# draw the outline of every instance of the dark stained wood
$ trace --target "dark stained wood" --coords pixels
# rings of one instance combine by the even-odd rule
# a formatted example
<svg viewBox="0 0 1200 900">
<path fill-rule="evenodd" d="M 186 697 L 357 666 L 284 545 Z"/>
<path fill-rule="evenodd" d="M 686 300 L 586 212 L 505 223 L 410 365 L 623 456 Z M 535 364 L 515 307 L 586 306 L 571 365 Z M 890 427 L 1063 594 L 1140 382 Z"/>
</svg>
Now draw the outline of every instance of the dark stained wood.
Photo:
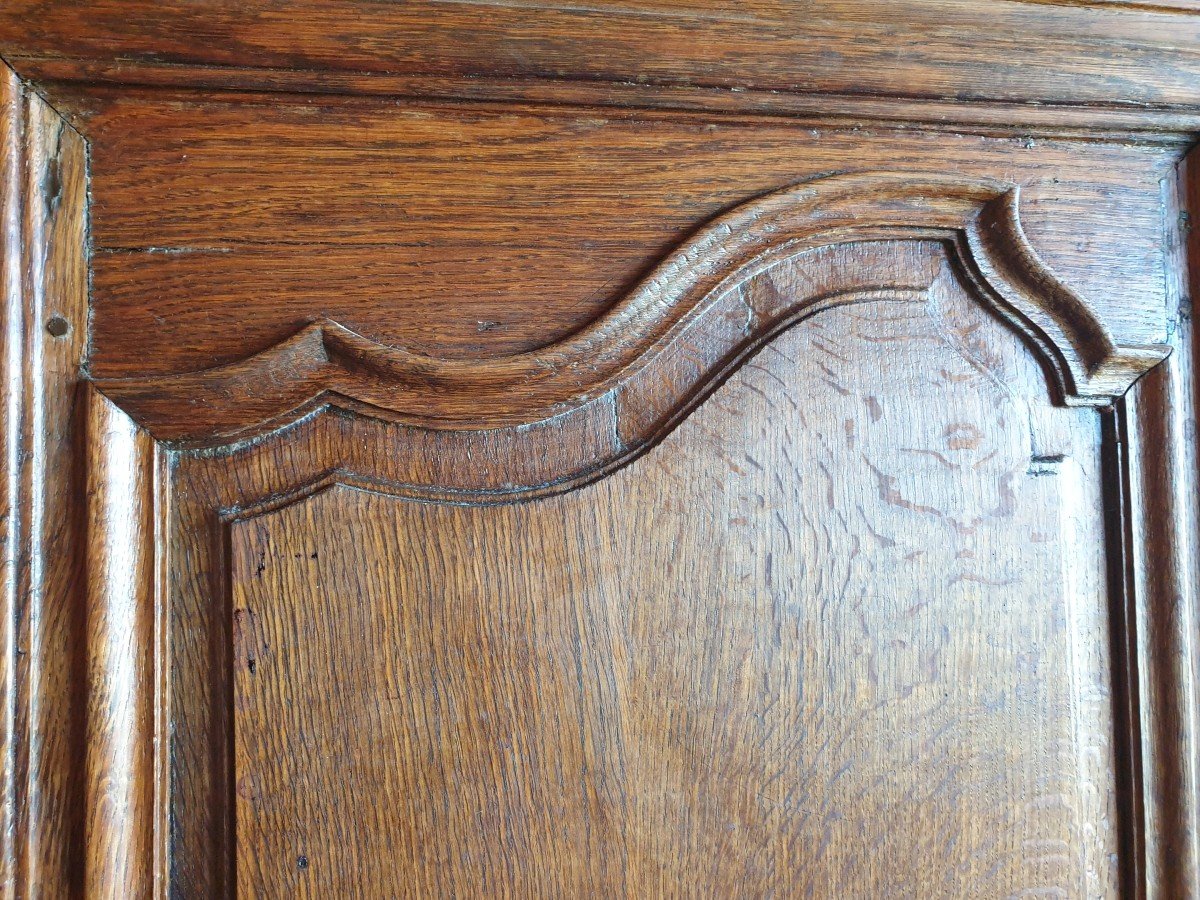
<svg viewBox="0 0 1200 900">
<path fill-rule="evenodd" d="M 350 401 L 434 427 L 480 427 L 529 422 L 565 412 L 606 391 L 615 390 L 621 406 L 669 413 L 698 387 L 682 379 L 673 395 L 652 399 L 634 385 L 632 399 L 625 398 L 630 378 L 663 380 L 658 370 L 671 364 L 674 342 L 723 321 L 737 323 L 716 341 L 709 366 L 715 367 L 795 316 L 854 291 L 892 283 L 898 267 L 885 252 L 881 266 L 870 251 L 871 244 L 913 236 L 946 242 L 946 251 L 977 284 L 984 299 L 1012 320 L 1043 353 L 1061 397 L 1068 403 L 1107 405 L 1169 350 L 1160 345 L 1118 345 L 1083 300 L 1044 269 L 1025 238 L 1017 217 L 1018 198 L 1013 186 L 925 178 L 915 173 L 824 178 L 771 194 L 737 208 L 700 231 L 649 273 L 612 312 L 558 343 L 530 352 L 480 361 L 439 359 L 386 348 L 328 321 L 242 363 L 182 376 L 98 381 L 99 387 L 161 439 L 228 440 L 302 416 L 317 403 Z M 751 302 L 735 286 L 752 278 L 770 260 L 796 256 L 810 277 L 798 297 Z M 651 436 L 633 430 L 622 436 L 627 447 L 642 444 Z M 929 281 L 914 271 L 908 284 L 923 290 Z M 701 364 L 694 381 L 712 377 Z"/>
<path fill-rule="evenodd" d="M 575 331 L 618 302 L 675 246 L 716 215 L 761 194 L 835 171 L 913 171 L 1020 183 L 1023 224 L 1040 256 L 1094 304 L 1123 343 L 1155 343 L 1164 333 L 1161 180 L 1170 176 L 1177 149 L 879 131 L 869 133 L 647 115 L 634 118 L 529 110 L 471 111 L 307 103 L 162 101 L 115 99 L 81 125 L 93 140 L 93 374 L 104 378 L 186 371 L 238 360 L 281 341 L 323 316 L 379 342 L 424 354 L 465 358 L 529 351 Z"/>
<path fill-rule="evenodd" d="M 0 611 L 0 896 L 169 897 L 288 896 L 1200 896 L 1196 376 L 1190 297 L 1200 288 L 1200 181 L 1187 151 L 1200 133 L 1200 4 L 1193 0 L 846 0 L 549 4 L 536 0 L 391 3 L 11 0 L 1 11 L 0 134 Z"/>
<path fill-rule="evenodd" d="M 671 85 L 778 91 L 1156 106 L 1197 104 L 1196 82 L 1200 75 L 1200 7 L 1190 0 L 1147 2 L 973 2 L 969 0 L 902 0 L 865 4 L 848 0 L 758 0 L 720 9 L 700 0 L 659 0 L 653 4 L 614 0 L 601 4 L 500 0 L 346 4 L 332 0 L 282 4 L 265 0 L 200 5 L 184 1 L 96 0 L 86 3 L 12 0 L 0 12 L 0 54 L 18 62 L 27 57 L 123 63 L 109 77 L 136 78 L 138 62 L 281 69 L 473 77 L 538 78 L 611 82 L 634 80 Z"/>
<path fill-rule="evenodd" d="M 37 96 L 24 89 L 10 70 L 0 65 L 0 265 L 3 305 L 0 313 L 3 359 L 0 377 L 0 424 L 6 472 L 0 488 L 0 608 L 3 612 L 3 820 L 0 829 L 0 883 L 17 896 L 31 896 L 34 886 L 46 896 L 68 896 L 80 887 L 82 779 L 79 762 L 86 683 L 79 666 L 84 640 L 82 593 L 83 572 L 81 495 L 84 461 L 78 451 L 77 393 L 87 334 L 87 275 L 83 227 L 86 211 L 86 153 L 82 138 Z"/>
</svg>

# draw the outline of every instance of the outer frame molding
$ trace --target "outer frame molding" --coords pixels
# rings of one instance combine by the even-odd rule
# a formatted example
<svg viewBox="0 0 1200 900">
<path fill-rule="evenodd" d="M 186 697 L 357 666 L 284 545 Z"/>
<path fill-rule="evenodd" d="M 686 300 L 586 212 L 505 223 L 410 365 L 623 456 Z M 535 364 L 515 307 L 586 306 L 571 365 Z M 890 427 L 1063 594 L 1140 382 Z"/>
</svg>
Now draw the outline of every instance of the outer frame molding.
<svg viewBox="0 0 1200 900">
<path fill-rule="evenodd" d="M 808 250 L 874 240 L 941 240 L 952 246 L 981 297 L 1012 324 L 1039 352 L 1053 376 L 1059 396 L 1069 405 L 1107 405 L 1170 352 L 1164 345 L 1118 345 L 1087 304 L 1043 266 L 1020 227 L 1016 186 L 895 172 L 833 176 L 791 187 L 752 200 L 709 223 L 664 260 L 611 311 L 577 333 L 540 350 L 487 360 L 442 360 L 380 345 L 329 320 L 316 322 L 288 340 L 241 362 L 182 375 L 97 381 L 98 388 L 159 439 L 189 445 L 217 445 L 258 436 L 300 418 L 321 405 L 369 407 L 378 414 L 430 429 L 491 428 L 542 420 L 584 404 L 626 382 L 688 328 L 712 315 L 721 296 L 772 264 Z"/>
<path fill-rule="evenodd" d="M 1131 811 L 1136 827 L 1137 860 L 1142 864 L 1137 889 L 1152 897 L 1193 897 L 1200 888 L 1200 492 L 1200 453 L 1196 428 L 1200 371 L 1195 367 L 1200 337 L 1192 322 L 1193 299 L 1200 290 L 1200 230 L 1190 226 L 1191 217 L 1200 215 L 1200 150 L 1194 150 L 1179 168 L 1179 184 L 1168 186 L 1168 239 L 1175 254 L 1170 295 L 1176 308 L 1171 337 L 1179 352 L 1140 383 L 1115 406 L 1113 457 L 1122 518 L 1114 530 L 1124 581 L 1115 585 L 1122 603 L 1124 646 L 1119 649 L 1127 659 L 1131 769 L 1137 782 L 1133 792 L 1141 804 Z"/>
<path fill-rule="evenodd" d="M 76 411 L 87 330 L 86 147 L 82 138 L 43 100 L 0 63 L 0 335 L 0 437 L 4 452 L 0 485 L 0 630 L 3 760 L 0 770 L 0 897 L 69 896 L 80 893 L 83 869 L 81 828 L 73 823 L 83 803 L 83 773 L 79 762 L 86 684 L 84 677 L 83 574 L 82 456 L 76 446 L 80 429 Z"/>
<path fill-rule="evenodd" d="M 697 93 L 717 94 L 720 102 L 741 105 L 743 92 L 784 101 L 804 94 L 888 98 L 903 84 L 906 95 L 924 100 L 964 99 L 967 106 L 1009 101 L 1015 117 L 1038 117 L 1020 109 L 1055 103 L 1074 117 L 1086 106 L 1106 117 L 1113 108 L 1131 110 L 1144 122 L 1164 111 L 1195 111 L 1200 25 L 1194 0 L 1047 0 L 990 3 L 984 16 L 978 4 L 956 0 L 904 0 L 864 5 L 835 0 L 810 0 L 806 3 L 746 3 L 729 10 L 698 2 L 577 4 L 480 2 L 381 4 L 349 8 L 331 0 L 308 0 L 283 6 L 267 0 L 248 0 L 234 5 L 136 0 L 94 0 L 88 3 L 13 0 L 0 9 L 0 48 L 7 57 L 48 77 L 132 83 L 208 78 L 234 85 L 285 81 L 292 90 L 425 76 L 423 86 L 461 95 L 557 83 L 569 89 L 581 84 L 628 98 L 667 88 L 687 102 Z M 623 82 L 636 82 L 634 90 L 618 90 Z"/>
</svg>

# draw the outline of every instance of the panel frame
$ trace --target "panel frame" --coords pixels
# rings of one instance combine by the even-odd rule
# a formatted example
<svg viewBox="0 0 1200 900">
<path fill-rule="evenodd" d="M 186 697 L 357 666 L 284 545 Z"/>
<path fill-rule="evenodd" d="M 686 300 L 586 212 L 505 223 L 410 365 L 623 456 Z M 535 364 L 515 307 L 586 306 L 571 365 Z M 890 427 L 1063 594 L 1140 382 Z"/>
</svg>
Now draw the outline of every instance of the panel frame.
<svg viewBox="0 0 1200 900">
<path fill-rule="evenodd" d="M 1192 49 L 1200 32 L 1200 9 L 1193 0 L 1014 0 L 982 6 L 970 0 L 904 0 L 868 7 L 844 0 L 822 0 L 797 9 L 785 3 L 765 3 L 727 12 L 685 2 L 634 3 L 615 0 L 597 8 L 545 1 L 414 3 L 346 16 L 344 7 L 329 0 L 304 0 L 284 10 L 265 0 L 214 8 L 139 0 L 37 3 L 22 0 L 0 11 L 0 52 L 40 80 L 103 81 L 118 85 L 190 83 L 334 92 L 384 82 L 396 93 L 489 97 L 619 95 L 624 103 L 658 102 L 787 110 L 817 97 L 845 106 L 878 109 L 882 98 L 950 105 L 960 115 L 989 117 L 988 106 L 1002 104 L 1008 121 L 1123 120 L 1196 121 L 1195 81 L 1200 63 Z"/>
<path fill-rule="evenodd" d="M 85 780 L 77 761 L 84 739 L 83 710 L 87 697 L 83 658 L 87 641 L 82 594 L 85 564 L 82 545 L 86 528 L 82 499 L 84 471 L 78 404 L 88 328 L 86 144 L 59 114 L 0 61 L 0 351 L 0 442 L 5 450 L 0 469 L 0 696 L 4 700 L 0 723 L 4 760 L 0 770 L 0 896 L 29 896 L 38 892 L 66 896 L 82 889 L 82 823 L 73 818 L 84 802 Z"/>
<path fill-rule="evenodd" d="M 189 450 L 123 410 L 136 405 L 112 385 L 87 380 L 78 336 L 86 334 L 86 294 L 76 282 L 64 293 L 61 274 L 87 265 L 86 215 L 50 229 L 38 211 L 53 208 L 54 181 L 45 177 L 52 154 L 38 140 L 54 110 L 6 68 L 0 92 L 4 299 L 5 491 L 3 496 L 4 730 L 6 758 L 0 862 L 7 896 L 28 896 L 57 883 L 102 896 L 169 896 L 171 885 L 169 754 L 171 709 L 164 662 L 170 652 L 163 608 L 175 560 L 169 559 L 167 534 L 184 506 L 173 485 L 180 454 L 208 455 L 278 439 L 331 412 L 322 401 L 284 425 L 270 421 L 259 433 L 203 439 Z M 1114 602 L 1124 623 L 1114 638 L 1124 652 L 1116 676 L 1124 686 L 1127 757 L 1122 815 L 1126 830 L 1125 883 L 1130 896 L 1173 897 L 1193 892 L 1200 879 L 1197 791 L 1197 580 L 1196 447 L 1187 425 L 1195 420 L 1194 342 L 1186 289 L 1179 285 L 1173 357 L 1124 395 L 1129 383 L 1164 354 L 1157 348 L 1093 400 L 1107 409 L 1111 472 Z M 577 459 L 577 478 L 530 478 L 526 491 L 566 489 L 624 463 L 651 445 L 758 345 L 795 321 L 794 311 L 763 323 L 755 338 L 718 331 L 728 316 L 713 314 L 714 363 L 695 380 L 684 378 L 661 414 L 625 438 L 617 432 L 612 393 L 636 373 L 617 366 L 617 382 L 598 380 L 590 392 L 573 384 L 557 402 L 586 413 L 591 428 L 611 427 L 617 453 L 602 467 Z M 1047 359 L 1069 395 L 1060 360 L 1094 358 L 1079 369 L 1086 378 L 1118 349 L 1094 336 L 1107 334 L 1078 300 L 1051 275 L 1017 254 L 1017 290 L 993 273 L 973 281 L 984 303 L 1047 317 L 1061 330 L 1054 337 L 1016 325 Z M 36 716 L 64 698 L 38 674 L 67 664 L 72 633 L 86 645 L 86 712 L 68 695 L 67 708 L 86 722 L 84 735 L 67 736 L 65 747 L 85 753 L 83 784 L 60 786 L 67 762 L 49 734 L 62 726 Z M 319 475 L 278 490 L 188 508 L 202 517 L 205 540 L 214 554 L 225 552 L 227 523 L 333 482 L 388 486 L 330 460 Z M 967 232 L 913 221 L 904 236 L 946 241 L 958 248 L 963 272 L 980 269 Z M 69 590 L 53 596 L 43 589 L 46 567 L 60 559 L 83 561 L 86 599 Z M 81 834 L 63 834 L 60 808 L 46 799 L 62 791 L 80 798 L 85 814 Z M 47 296 L 57 298 L 74 338 L 61 346 L 46 338 Z M 1200 238 L 1190 229 L 1190 251 L 1179 250 L 1177 271 L 1200 290 Z M 59 531 L 42 527 L 48 511 L 73 508 L 86 509 L 86 525 Z M 1180 170 L 1188 210 L 1200 210 L 1200 182 L 1194 156 Z M 713 295 L 735 267 L 703 289 L 666 304 L 671 312 Z M 38 436 L 48 417 L 82 424 L 83 437 L 72 427 Z M 464 441 L 482 423 L 467 421 L 440 432 Z M 334 326 L 322 324 L 304 340 L 324 347 Z M 49 635 L 41 622 L 58 615 L 66 624 L 61 635 Z M 55 468 L 64 461 L 87 468 L 86 479 Z M 495 495 L 497 484 L 480 486 L 473 503 Z M 83 184 L 72 180 L 73 202 L 85 204 Z M 855 233 L 857 237 L 898 237 L 887 229 Z M 491 423 L 490 431 L 519 431 L 511 421 Z M 1079 345 L 1068 337 L 1074 328 L 1093 336 Z M 379 354 L 348 339 L 351 354 Z M 358 405 L 338 414 L 370 419 Z M 1187 233 L 1182 221 L 1167 224 L 1168 234 Z M 428 423 L 381 425 L 430 431 Z M 41 266 L 48 251 L 62 268 Z M 1152 545 L 1163 555 L 1150 562 L 1144 554 Z M 511 479 L 504 481 L 503 500 L 512 499 Z M 78 173 L 82 140 L 72 157 Z M 213 590 L 227 591 L 219 575 Z"/>
</svg>

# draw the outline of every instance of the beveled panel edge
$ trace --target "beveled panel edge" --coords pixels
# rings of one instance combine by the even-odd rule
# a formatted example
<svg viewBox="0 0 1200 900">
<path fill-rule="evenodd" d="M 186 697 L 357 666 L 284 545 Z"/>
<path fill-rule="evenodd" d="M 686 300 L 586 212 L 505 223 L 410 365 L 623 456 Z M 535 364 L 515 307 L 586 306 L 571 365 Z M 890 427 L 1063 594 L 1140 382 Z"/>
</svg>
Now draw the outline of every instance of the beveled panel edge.
<svg viewBox="0 0 1200 900">
<path fill-rule="evenodd" d="M 711 368 L 675 382 L 684 401 L 668 404 L 638 397 L 631 391 L 613 390 L 564 413 L 536 423 L 486 429 L 448 429 L 440 432 L 436 453 L 452 460 L 468 459 L 487 441 L 494 471 L 470 483 L 432 476 L 422 480 L 397 480 L 355 460 L 311 467 L 303 454 L 297 454 L 291 472 L 273 481 L 269 489 L 210 498 L 217 508 L 217 520 L 224 525 L 244 521 L 284 508 L 336 485 L 416 501 L 451 505 L 489 506 L 519 503 L 558 495 L 589 485 L 634 462 L 655 446 L 705 402 L 744 363 L 791 326 L 831 308 L 880 301 L 921 303 L 928 287 L 851 289 L 822 296 L 787 311 L 728 354 L 716 349 L 721 361 Z M 300 420 L 284 426 L 286 435 L 274 432 L 231 448 L 205 448 L 183 453 L 227 460 L 230 452 L 240 457 L 277 442 L 291 443 L 294 428 L 325 416 L 342 414 L 371 421 L 377 428 L 377 440 L 395 445 L 391 456 L 402 457 L 434 452 L 428 447 L 413 446 L 414 437 L 428 429 L 377 417 L 368 410 L 341 398 L 342 402 L 317 401 Z M 541 459 L 524 465 L 519 461 L 537 455 L 538 443 L 554 439 L 551 434 L 577 443 L 554 464 Z M 620 426 L 632 403 L 638 409 L 639 423 L 625 430 Z M 604 447 L 585 446 L 580 435 L 591 432 Z"/>
<path fill-rule="evenodd" d="M 162 680 L 167 658 L 162 626 L 162 567 L 165 561 L 158 518 L 169 513 L 171 503 L 164 495 L 163 454 L 152 438 L 100 393 L 88 389 L 85 400 L 87 469 L 86 480 L 86 562 L 87 706 L 82 765 L 87 784 L 84 808 L 78 811 L 83 820 L 84 893 L 88 896 L 166 897 L 169 893 L 166 812 L 166 708 Z"/>
<path fill-rule="evenodd" d="M 1072 405 L 1107 405 L 1170 352 L 1165 345 L 1118 345 L 1086 301 L 1057 279 L 1039 259 L 1021 229 L 1017 186 L 899 172 L 828 176 L 757 197 L 710 222 L 666 258 L 608 313 L 569 337 L 539 350 L 483 360 L 440 359 L 383 346 L 330 320 L 317 320 L 288 340 L 237 363 L 171 376 L 96 380 L 95 385 L 160 440 L 188 446 L 216 446 L 253 438 L 307 414 L 316 404 L 350 402 L 404 422 L 431 429 L 486 429 L 537 422 L 581 405 L 627 381 L 690 326 L 710 313 L 720 296 L 775 262 L 806 250 L 870 240 L 938 239 L 955 247 L 982 300 L 997 311 L 1037 349 L 1053 375 L 1061 400 Z"/>
</svg>

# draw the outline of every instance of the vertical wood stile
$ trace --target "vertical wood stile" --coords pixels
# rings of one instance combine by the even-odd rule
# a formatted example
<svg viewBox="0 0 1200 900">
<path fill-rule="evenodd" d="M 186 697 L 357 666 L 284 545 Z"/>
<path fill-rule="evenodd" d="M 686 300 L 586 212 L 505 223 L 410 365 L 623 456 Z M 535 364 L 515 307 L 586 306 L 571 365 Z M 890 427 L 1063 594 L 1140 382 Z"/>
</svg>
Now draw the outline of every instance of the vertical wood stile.
<svg viewBox="0 0 1200 900">
<path fill-rule="evenodd" d="M 70 818 L 81 802 L 79 642 L 82 638 L 81 461 L 76 452 L 76 398 L 87 334 L 86 147 L 81 137 L 38 95 L 24 88 L 10 69 L 0 67 L 0 230 L 2 236 L 2 423 L 4 455 L 0 520 L 3 524 L 4 658 L 4 753 L 2 883 L 6 896 L 67 895 L 79 891 L 79 831 Z"/>
<path fill-rule="evenodd" d="M 1120 407 L 1127 446 L 1131 583 L 1133 589 L 1137 696 L 1137 728 L 1140 746 L 1144 834 L 1144 890 L 1149 898 L 1193 897 L 1200 883 L 1198 735 L 1197 654 L 1200 650 L 1197 589 L 1200 578 L 1200 541 L 1197 488 L 1195 337 L 1191 323 L 1189 292 L 1197 290 L 1200 263 L 1195 230 L 1188 228 L 1189 210 L 1180 210 L 1174 185 L 1167 185 L 1168 236 L 1177 249 L 1169 278 L 1178 278 L 1169 295 L 1174 354 L 1137 384 Z M 1194 217 L 1200 210 L 1199 159 L 1194 155 L 1180 167 L 1180 192 Z"/>
<path fill-rule="evenodd" d="M 155 567 L 155 443 L 103 395 L 93 391 L 88 394 L 88 457 L 87 619 L 89 696 L 87 726 L 86 888 L 89 897 L 147 897 L 155 893 L 155 705 L 154 647 L 156 574 Z"/>
</svg>

